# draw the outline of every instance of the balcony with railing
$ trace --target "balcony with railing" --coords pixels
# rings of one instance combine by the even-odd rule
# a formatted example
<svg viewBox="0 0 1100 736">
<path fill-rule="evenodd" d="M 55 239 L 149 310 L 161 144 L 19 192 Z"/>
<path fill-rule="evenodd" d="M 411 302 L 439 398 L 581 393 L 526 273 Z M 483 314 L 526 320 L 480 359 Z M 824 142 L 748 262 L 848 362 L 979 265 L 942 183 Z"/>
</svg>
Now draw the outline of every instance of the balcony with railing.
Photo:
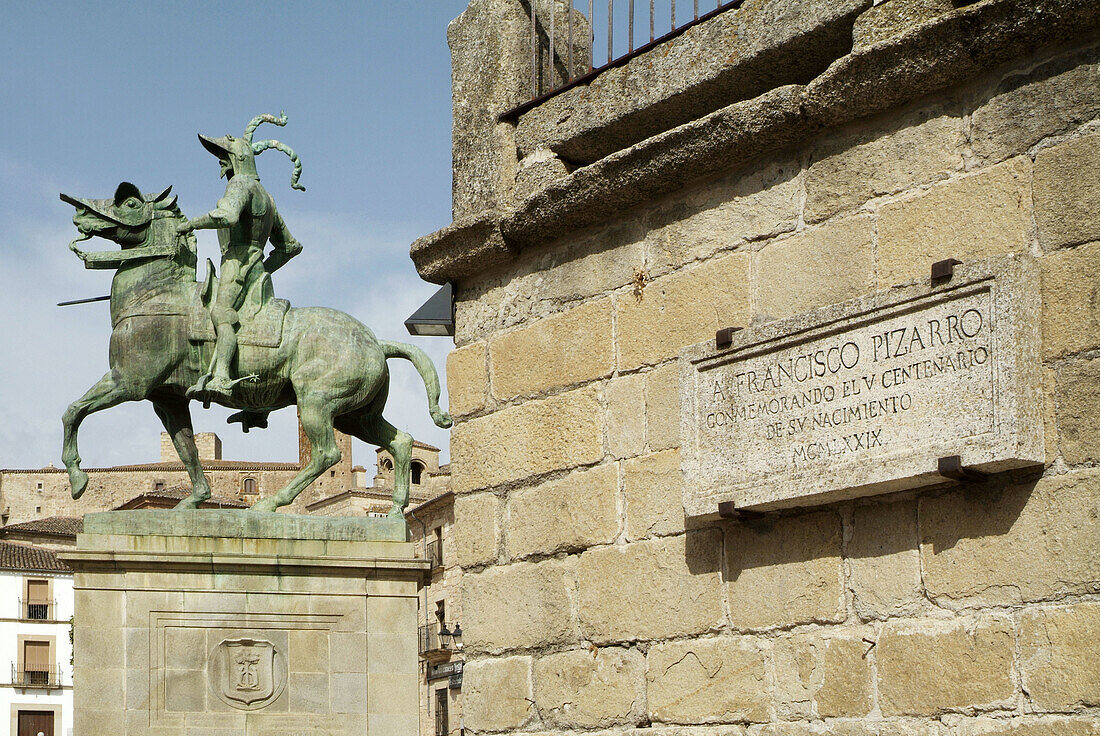
<svg viewBox="0 0 1100 736">
<path fill-rule="evenodd" d="M 35 599 L 33 598 L 29 599 L 19 598 L 19 617 L 24 620 L 32 620 L 51 621 L 56 620 L 57 600 Z"/>
<path fill-rule="evenodd" d="M 18 663 L 12 662 L 11 685 L 18 688 L 39 689 L 57 689 L 62 687 L 64 672 L 60 667 L 44 667 L 28 668 L 24 666 L 21 670 Z"/>
<path fill-rule="evenodd" d="M 437 656 L 445 656 L 450 653 L 460 651 L 462 647 L 461 642 L 462 633 L 459 623 L 453 623 L 453 629 L 440 622 L 436 621 L 419 627 L 419 653 L 422 657 L 433 658 Z"/>
</svg>

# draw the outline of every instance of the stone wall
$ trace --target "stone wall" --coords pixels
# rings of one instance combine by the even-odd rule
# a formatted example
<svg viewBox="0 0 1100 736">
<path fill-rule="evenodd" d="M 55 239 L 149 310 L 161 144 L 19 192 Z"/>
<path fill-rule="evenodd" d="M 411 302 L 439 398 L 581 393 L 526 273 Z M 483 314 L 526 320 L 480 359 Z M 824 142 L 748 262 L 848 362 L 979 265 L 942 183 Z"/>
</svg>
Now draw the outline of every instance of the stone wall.
<svg viewBox="0 0 1100 736">
<path fill-rule="evenodd" d="M 1100 390 L 1100 302 L 1100 45 L 1100 2 L 988 0 L 973 3 L 889 0 L 844 16 L 854 42 L 814 81 L 800 79 L 685 123 L 640 117 L 667 129 L 612 153 L 614 136 L 585 137 L 583 99 L 558 114 L 546 141 L 598 141 L 581 163 L 504 211 L 482 209 L 414 245 L 413 256 L 425 278 L 457 282 L 457 347 L 448 360 L 457 561 L 461 566 L 465 641 L 464 726 L 473 734 L 659 731 L 694 736 L 823 734 L 953 736 L 1100 733 Z M 996 476 L 984 485 L 958 485 L 766 515 L 755 521 L 685 522 L 681 497 L 677 352 L 725 327 L 754 325 L 927 277 L 933 260 L 971 261 L 1003 252 L 1034 257 L 1041 273 L 1046 464 L 1041 470 Z M 456 86 L 456 105 L 477 105 L 468 88 Z M 1040 15 L 1049 34 L 1030 35 Z"/>
</svg>

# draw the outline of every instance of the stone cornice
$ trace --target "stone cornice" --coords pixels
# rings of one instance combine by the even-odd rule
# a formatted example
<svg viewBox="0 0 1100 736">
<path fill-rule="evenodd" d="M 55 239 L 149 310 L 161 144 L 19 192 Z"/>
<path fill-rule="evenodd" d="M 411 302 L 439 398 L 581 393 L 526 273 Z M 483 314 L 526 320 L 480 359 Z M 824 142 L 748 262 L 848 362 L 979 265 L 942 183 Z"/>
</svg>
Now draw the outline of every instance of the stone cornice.
<svg viewBox="0 0 1100 736">
<path fill-rule="evenodd" d="M 489 210 L 415 241 L 410 254 L 422 278 L 432 282 L 460 281 L 506 262 L 522 249 L 549 242 L 568 233 L 606 220 L 616 213 L 803 140 L 819 131 L 888 110 L 969 80 L 1048 45 L 1089 39 L 1100 29 L 1100 0 L 982 0 L 842 57 L 806 86 L 793 85 L 772 90 L 754 99 L 736 103 L 579 168 L 502 212 Z"/>
</svg>

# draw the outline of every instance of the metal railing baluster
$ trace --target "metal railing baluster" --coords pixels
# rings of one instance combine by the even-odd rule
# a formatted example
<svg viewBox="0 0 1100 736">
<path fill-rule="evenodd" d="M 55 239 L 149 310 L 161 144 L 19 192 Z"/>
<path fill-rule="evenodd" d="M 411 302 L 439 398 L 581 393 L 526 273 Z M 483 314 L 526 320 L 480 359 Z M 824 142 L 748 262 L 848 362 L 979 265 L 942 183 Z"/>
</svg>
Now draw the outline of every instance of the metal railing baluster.
<svg viewBox="0 0 1100 736">
<path fill-rule="evenodd" d="M 555 29 L 556 7 L 556 0 L 550 0 L 549 48 L 548 69 L 548 75 L 547 79 L 551 89 L 556 88 L 555 77 L 555 46 L 556 34 Z"/>
<path fill-rule="evenodd" d="M 655 0 L 650 0 L 649 26 L 650 28 L 650 42 L 653 42 L 655 38 Z"/>
<path fill-rule="evenodd" d="M 594 4 L 593 0 L 589 0 L 588 5 L 589 40 L 589 72 L 593 71 L 594 65 L 595 44 L 594 41 L 595 32 L 594 13 Z"/>
<path fill-rule="evenodd" d="M 628 53 L 632 53 L 634 49 L 634 12 L 635 0 L 628 0 Z"/>
</svg>

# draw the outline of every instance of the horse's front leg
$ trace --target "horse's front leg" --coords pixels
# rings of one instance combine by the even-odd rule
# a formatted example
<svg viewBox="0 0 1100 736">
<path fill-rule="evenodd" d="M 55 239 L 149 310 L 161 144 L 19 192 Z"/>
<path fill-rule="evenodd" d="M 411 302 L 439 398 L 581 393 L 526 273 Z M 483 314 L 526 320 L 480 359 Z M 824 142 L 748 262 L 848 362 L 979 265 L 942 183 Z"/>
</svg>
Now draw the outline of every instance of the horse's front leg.
<svg viewBox="0 0 1100 736">
<path fill-rule="evenodd" d="M 197 448 L 194 441 L 192 422 L 187 399 L 180 397 L 159 397 L 153 401 L 154 409 L 172 440 L 176 450 L 189 475 L 192 486 L 192 494 L 177 505 L 176 509 L 195 509 L 211 496 L 211 490 L 202 468 Z"/>
<path fill-rule="evenodd" d="M 64 439 L 62 459 L 69 475 L 72 495 L 74 499 L 80 498 L 87 486 L 88 476 L 80 467 L 81 459 L 79 455 L 77 441 L 79 426 L 88 415 L 117 405 L 126 401 L 135 400 L 142 397 L 135 396 L 117 381 L 113 371 L 106 374 L 79 399 L 69 406 L 63 416 Z"/>
</svg>

